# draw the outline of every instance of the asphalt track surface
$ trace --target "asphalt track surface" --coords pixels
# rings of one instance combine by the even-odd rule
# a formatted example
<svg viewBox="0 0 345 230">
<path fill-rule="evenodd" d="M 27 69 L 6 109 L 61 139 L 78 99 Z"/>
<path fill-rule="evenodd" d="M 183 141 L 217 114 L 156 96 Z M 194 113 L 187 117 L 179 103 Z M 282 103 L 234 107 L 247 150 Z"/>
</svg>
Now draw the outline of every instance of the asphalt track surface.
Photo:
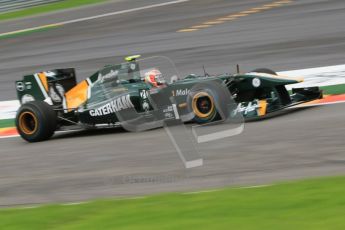
<svg viewBox="0 0 345 230">
<path fill-rule="evenodd" d="M 0 139 L 0 205 L 6 205 L 83 200 L 92 198 L 116 196 L 133 196 L 166 191 L 180 191 L 201 190 L 231 185 L 251 185 L 269 183 L 282 180 L 329 175 L 345 174 L 345 124 L 345 105 L 339 104 L 296 111 L 292 113 L 258 122 L 246 123 L 244 132 L 238 136 L 198 146 L 200 152 L 204 157 L 204 166 L 186 170 L 163 129 L 159 129 L 141 133 L 128 133 L 120 129 L 56 135 L 51 141 L 29 145 L 19 138 Z M 138 53 L 144 56 L 161 55 L 172 59 L 182 75 L 192 72 L 201 73 L 203 63 L 210 73 L 234 72 L 234 64 L 240 64 L 243 70 L 250 70 L 259 67 L 266 67 L 278 70 L 285 70 L 339 64 L 344 64 L 345 48 L 345 27 L 344 20 L 345 2 L 341 0 L 302 0 L 293 2 L 285 6 L 268 10 L 194 32 L 176 33 L 177 30 L 264 4 L 271 1 L 253 1 L 192 0 L 188 2 L 72 24 L 49 30 L 11 38 L 0 39 L 0 100 L 15 99 L 14 80 L 20 79 L 23 74 L 62 67 L 77 67 L 78 79 L 83 79 L 105 64 L 122 62 L 124 56 Z M 148 5 L 164 1 L 114 1 L 107 4 L 26 19 L 0 23 L 0 33 L 54 22 Z"/>
</svg>

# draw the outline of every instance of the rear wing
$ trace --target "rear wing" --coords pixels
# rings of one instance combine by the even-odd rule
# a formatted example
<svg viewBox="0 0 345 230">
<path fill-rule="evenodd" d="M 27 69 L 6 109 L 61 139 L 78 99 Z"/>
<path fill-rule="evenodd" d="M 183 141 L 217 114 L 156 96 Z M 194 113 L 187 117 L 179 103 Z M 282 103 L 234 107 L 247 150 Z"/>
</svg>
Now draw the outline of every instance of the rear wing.
<svg viewBox="0 0 345 230">
<path fill-rule="evenodd" d="M 112 77 L 121 75 L 130 76 L 134 79 L 140 79 L 140 70 L 139 65 L 136 61 L 136 58 L 141 57 L 138 55 L 125 58 L 128 61 L 119 65 L 108 65 L 95 73 L 93 75 L 77 84 L 75 71 L 73 68 L 63 69 L 58 69 L 50 71 L 42 72 L 24 76 L 22 80 L 16 82 L 17 97 L 21 104 L 25 104 L 26 102 L 38 100 L 43 101 L 53 106 L 57 109 L 62 109 L 66 112 L 72 111 L 82 105 L 91 97 L 91 93 L 90 89 L 94 83 L 100 80 L 102 81 L 110 76 Z"/>
<path fill-rule="evenodd" d="M 61 106 L 63 102 L 65 92 L 66 92 L 73 88 L 76 84 L 76 76 L 75 71 L 72 67 L 68 69 L 58 69 L 50 71 L 42 72 L 24 76 L 22 80 L 15 82 L 17 94 L 17 97 L 21 105 L 30 101 L 40 100 L 38 101 L 44 101 L 51 105 Z"/>
</svg>

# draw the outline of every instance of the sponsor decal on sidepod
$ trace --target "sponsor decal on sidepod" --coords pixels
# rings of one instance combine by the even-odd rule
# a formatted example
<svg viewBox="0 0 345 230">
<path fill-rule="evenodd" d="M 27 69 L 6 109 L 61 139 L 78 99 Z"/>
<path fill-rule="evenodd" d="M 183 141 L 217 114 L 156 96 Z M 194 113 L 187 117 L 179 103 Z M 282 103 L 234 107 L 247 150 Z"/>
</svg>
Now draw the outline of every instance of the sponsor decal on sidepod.
<svg viewBox="0 0 345 230">
<path fill-rule="evenodd" d="M 191 89 L 185 88 L 187 89 L 178 89 L 174 91 L 172 91 L 173 96 L 185 96 L 189 94 L 190 90 Z"/>
<path fill-rule="evenodd" d="M 130 99 L 130 95 L 124 95 L 126 96 L 122 96 L 106 104 L 101 107 L 89 111 L 89 114 L 94 117 L 95 116 L 101 116 L 106 115 L 120 111 L 126 109 L 130 108 L 134 108 L 134 106 L 131 101 Z"/>
</svg>

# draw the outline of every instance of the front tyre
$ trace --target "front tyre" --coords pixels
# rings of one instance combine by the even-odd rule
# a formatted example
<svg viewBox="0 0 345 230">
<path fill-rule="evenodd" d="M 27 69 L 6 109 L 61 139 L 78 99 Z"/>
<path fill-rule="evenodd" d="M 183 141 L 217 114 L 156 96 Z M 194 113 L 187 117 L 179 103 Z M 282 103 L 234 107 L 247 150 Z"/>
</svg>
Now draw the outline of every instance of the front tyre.
<svg viewBox="0 0 345 230">
<path fill-rule="evenodd" d="M 192 109 L 192 110 L 195 116 L 194 119 L 197 123 L 205 123 L 213 121 L 216 118 L 217 112 L 215 104 L 213 95 L 206 91 L 196 92 L 192 97 L 191 105 Z"/>
<path fill-rule="evenodd" d="M 42 101 L 33 101 L 24 104 L 20 107 L 17 113 L 15 122 L 18 132 L 22 138 L 29 142 L 37 142 L 46 140 L 50 138 L 54 133 L 56 129 L 57 123 L 57 117 L 55 112 L 51 106 L 46 103 Z"/>
<path fill-rule="evenodd" d="M 253 70 L 250 72 L 264 73 L 273 75 L 277 75 L 278 74 L 274 71 L 270 69 L 266 68 L 260 68 Z"/>
<path fill-rule="evenodd" d="M 206 82 L 199 83 L 193 86 L 190 91 L 187 98 L 187 103 L 189 112 L 191 115 L 190 117 L 197 123 L 201 124 L 221 120 L 227 119 L 229 112 L 229 107 L 231 96 L 227 88 L 218 81 L 210 81 Z"/>
</svg>

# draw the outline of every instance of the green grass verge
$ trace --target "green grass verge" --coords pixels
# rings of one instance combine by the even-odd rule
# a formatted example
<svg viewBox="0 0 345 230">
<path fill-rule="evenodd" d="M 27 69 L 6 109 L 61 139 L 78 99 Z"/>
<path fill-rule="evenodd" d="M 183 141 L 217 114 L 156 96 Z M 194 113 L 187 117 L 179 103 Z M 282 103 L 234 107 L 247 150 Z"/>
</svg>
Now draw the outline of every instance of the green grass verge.
<svg viewBox="0 0 345 230">
<path fill-rule="evenodd" d="M 345 84 L 338 84 L 340 85 L 337 85 L 325 86 L 319 88 L 322 89 L 324 93 L 325 94 L 329 95 L 334 94 L 344 94 L 345 92 Z"/>
<path fill-rule="evenodd" d="M 36 15 L 44 13 L 52 12 L 54 11 L 77 7 L 90 4 L 94 4 L 104 2 L 108 0 L 64 0 L 64 1 L 53 3 L 38 6 L 16 11 L 4 13 L 0 14 L 0 21 L 4 20 L 8 20 L 12 19 L 19 18 Z"/>
<path fill-rule="evenodd" d="M 0 128 L 14 127 L 15 126 L 15 122 L 14 119 L 3 119 L 5 120 L 0 120 Z"/>
<path fill-rule="evenodd" d="M 127 229 L 151 229 L 189 229 L 284 229 L 303 229 L 345 229 L 345 223 L 345 177 L 336 177 L 334 178 L 325 178 L 278 184 L 273 186 L 257 188 L 243 189 L 230 188 L 214 192 L 184 195 L 180 194 L 167 194 L 152 196 L 143 199 L 129 200 L 100 200 L 89 203 L 71 206 L 55 205 L 49 205 L 31 209 L 0 209 L 0 229 Z"/>
</svg>

